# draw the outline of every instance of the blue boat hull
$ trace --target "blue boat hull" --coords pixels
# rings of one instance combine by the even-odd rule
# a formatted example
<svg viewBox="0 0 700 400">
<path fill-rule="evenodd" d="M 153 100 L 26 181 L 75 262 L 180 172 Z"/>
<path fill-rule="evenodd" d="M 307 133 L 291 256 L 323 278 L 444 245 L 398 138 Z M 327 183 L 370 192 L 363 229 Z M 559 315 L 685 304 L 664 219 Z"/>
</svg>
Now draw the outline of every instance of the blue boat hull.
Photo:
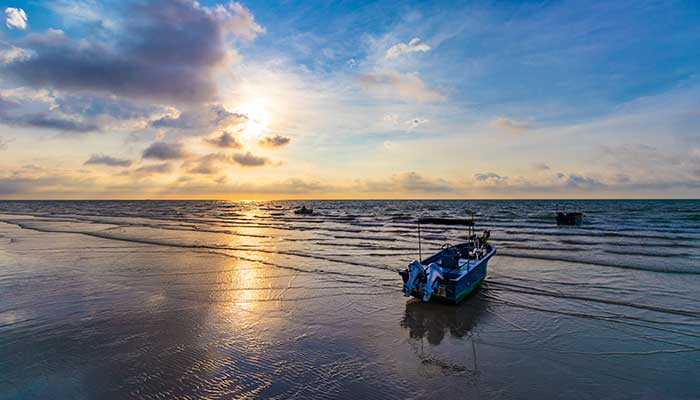
<svg viewBox="0 0 700 400">
<path fill-rule="evenodd" d="M 489 259 L 495 254 L 495 249 L 492 249 L 485 257 L 480 260 L 478 265 L 465 274 L 457 270 L 456 272 L 452 271 L 444 274 L 444 279 L 439 280 L 439 285 L 433 293 L 430 299 L 456 304 L 460 302 L 464 299 L 476 289 L 478 288 L 482 281 L 486 278 Z M 407 269 L 399 271 L 405 285 L 408 280 L 409 273 Z M 422 297 L 421 289 L 417 287 L 411 293 L 414 297 L 418 298 Z"/>
</svg>

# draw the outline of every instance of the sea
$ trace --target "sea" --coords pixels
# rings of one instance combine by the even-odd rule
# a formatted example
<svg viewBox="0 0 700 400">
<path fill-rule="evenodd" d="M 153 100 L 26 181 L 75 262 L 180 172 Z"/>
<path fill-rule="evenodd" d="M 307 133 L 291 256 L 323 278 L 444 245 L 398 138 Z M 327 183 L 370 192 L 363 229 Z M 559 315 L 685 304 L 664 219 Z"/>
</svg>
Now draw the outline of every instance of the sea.
<svg viewBox="0 0 700 400">
<path fill-rule="evenodd" d="M 700 399 L 700 200 L 561 200 L 197 201 L 8 201 L 0 201 L 0 399 L 604 399 Z M 404 297 L 398 271 L 419 256 L 418 217 L 473 218 L 477 234 L 488 229 L 497 252 L 488 264 L 488 275 L 481 287 L 457 306 Z M 424 258 L 446 245 L 467 241 L 468 232 L 461 226 L 421 225 L 421 252 Z M 556 212 L 583 212 L 581 226 L 556 226 Z M 302 204 L 315 211 L 310 216 L 293 213 Z"/>
</svg>

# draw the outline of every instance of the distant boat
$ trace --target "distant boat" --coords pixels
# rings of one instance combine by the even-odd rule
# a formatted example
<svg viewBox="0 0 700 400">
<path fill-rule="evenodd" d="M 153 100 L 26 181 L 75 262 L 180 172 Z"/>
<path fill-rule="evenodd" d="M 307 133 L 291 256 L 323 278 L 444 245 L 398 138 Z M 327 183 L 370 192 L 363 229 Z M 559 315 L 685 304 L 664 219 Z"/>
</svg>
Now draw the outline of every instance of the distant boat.
<svg viewBox="0 0 700 400">
<path fill-rule="evenodd" d="M 300 215 L 309 215 L 314 213 L 313 209 L 308 208 L 304 205 L 300 208 L 295 210 L 294 213 Z"/>
<path fill-rule="evenodd" d="M 399 271 L 404 284 L 403 289 L 405 296 L 413 296 L 421 299 L 425 302 L 436 299 L 456 304 L 460 302 L 476 289 L 486 277 L 488 260 L 496 253 L 495 247 L 488 243 L 489 231 L 485 231 L 481 238 L 477 238 L 474 234 L 474 220 L 463 220 L 431 218 L 419 219 L 419 254 L 420 252 L 420 224 L 433 224 L 453 226 L 460 225 L 467 226 L 469 233 L 469 241 L 452 246 L 448 244 L 444 245 L 439 252 L 421 261 L 413 260 L 406 269 Z"/>
<path fill-rule="evenodd" d="M 572 212 L 568 213 L 558 212 L 556 217 L 557 225 L 581 225 L 582 223 L 583 214 L 578 212 Z"/>
</svg>

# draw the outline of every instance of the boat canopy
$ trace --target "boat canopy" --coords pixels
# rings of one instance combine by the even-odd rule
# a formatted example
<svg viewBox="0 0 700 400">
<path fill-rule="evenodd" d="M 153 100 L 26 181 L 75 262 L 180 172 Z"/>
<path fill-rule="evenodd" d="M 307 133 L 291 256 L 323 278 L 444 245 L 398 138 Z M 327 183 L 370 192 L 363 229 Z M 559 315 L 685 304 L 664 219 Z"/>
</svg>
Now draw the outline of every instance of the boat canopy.
<svg viewBox="0 0 700 400">
<path fill-rule="evenodd" d="M 421 224 L 447 225 L 452 226 L 474 226 L 474 221 L 472 220 L 457 219 L 451 218 L 439 218 L 427 217 L 418 219 L 418 223 Z"/>
</svg>

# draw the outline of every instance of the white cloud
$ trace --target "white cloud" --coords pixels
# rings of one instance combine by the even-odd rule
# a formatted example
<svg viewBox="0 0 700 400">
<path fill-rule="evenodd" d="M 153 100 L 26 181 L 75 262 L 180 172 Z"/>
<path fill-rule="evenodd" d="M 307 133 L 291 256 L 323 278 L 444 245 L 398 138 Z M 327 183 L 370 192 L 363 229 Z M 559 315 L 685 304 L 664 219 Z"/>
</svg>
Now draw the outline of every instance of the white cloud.
<svg viewBox="0 0 700 400">
<path fill-rule="evenodd" d="M 7 7 L 5 10 L 6 20 L 6 26 L 11 29 L 17 28 L 18 29 L 25 30 L 27 27 L 27 16 L 24 10 L 20 8 Z"/>
<path fill-rule="evenodd" d="M 517 134 L 523 133 L 531 129 L 531 127 L 529 123 L 525 121 L 521 121 L 510 119 L 504 117 L 500 117 L 491 121 L 488 125 L 490 128 L 502 130 Z"/>
<path fill-rule="evenodd" d="M 385 59 L 389 59 L 397 57 L 403 54 L 415 52 L 426 52 L 432 49 L 430 46 L 422 42 L 421 43 L 421 39 L 416 37 L 412 39 L 407 43 L 400 43 L 395 45 L 388 49 L 385 55 Z"/>
<path fill-rule="evenodd" d="M 228 10 L 222 5 L 218 5 L 214 11 L 215 15 L 221 20 L 226 22 L 225 27 L 236 37 L 243 40 L 250 41 L 254 40 L 258 34 L 265 32 L 265 28 L 258 24 L 249 10 L 241 4 L 237 2 L 232 2 L 228 4 Z"/>
<path fill-rule="evenodd" d="M 364 74 L 359 77 L 360 82 L 367 91 L 380 98 L 390 98 L 409 99 L 421 102 L 438 102 L 446 99 L 444 95 L 437 91 L 428 88 L 418 75 L 417 73 L 402 73 L 390 70 L 384 72 Z"/>
<path fill-rule="evenodd" d="M 8 64 L 12 63 L 16 61 L 22 61 L 28 59 L 32 56 L 32 52 L 28 50 L 18 47 L 12 45 L 4 42 L 0 42 L 0 64 Z"/>
</svg>

